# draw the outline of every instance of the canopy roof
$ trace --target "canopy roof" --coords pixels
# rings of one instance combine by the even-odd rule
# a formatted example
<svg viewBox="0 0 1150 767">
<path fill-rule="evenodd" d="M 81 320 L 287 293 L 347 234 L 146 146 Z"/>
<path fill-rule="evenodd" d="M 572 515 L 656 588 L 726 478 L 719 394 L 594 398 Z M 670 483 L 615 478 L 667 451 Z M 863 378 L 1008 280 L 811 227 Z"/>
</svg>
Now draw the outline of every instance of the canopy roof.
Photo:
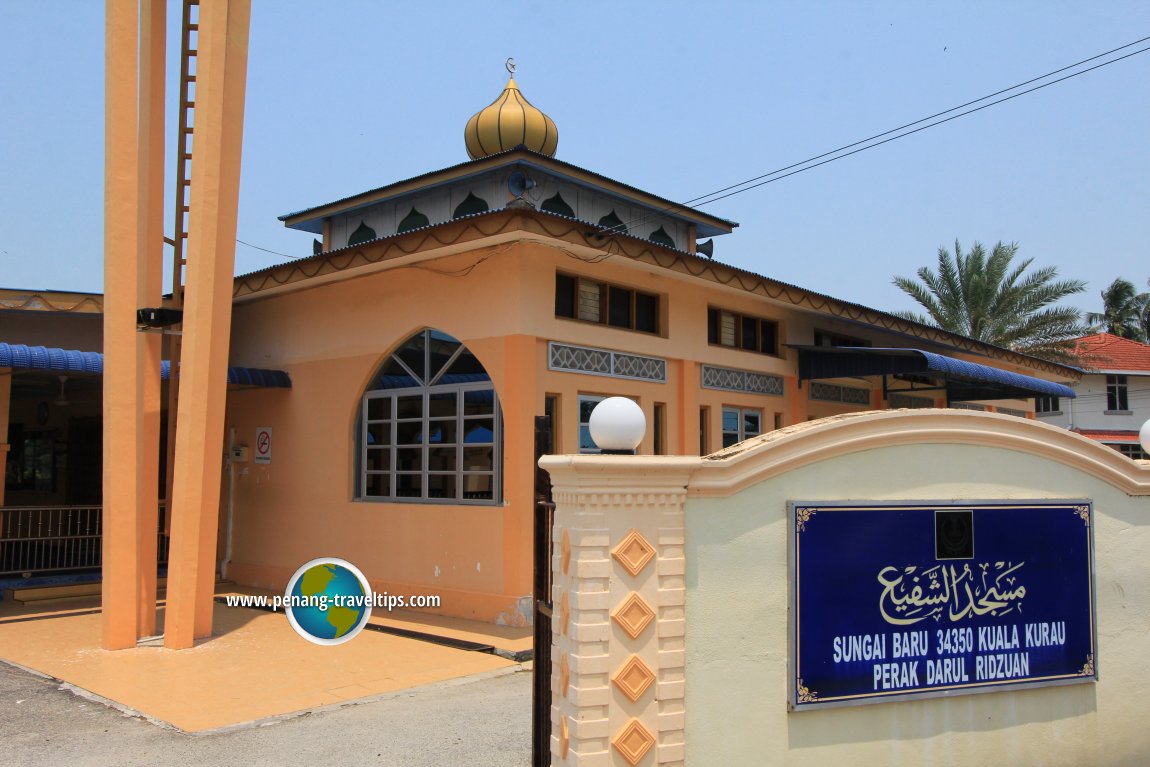
<svg viewBox="0 0 1150 767">
<path fill-rule="evenodd" d="M 1024 399 L 1037 396 L 1076 397 L 1074 390 L 1064 385 L 1025 375 L 917 349 L 898 348 L 794 346 L 799 352 L 799 380 L 804 380 L 881 375 L 885 377 L 889 375 L 896 379 L 926 386 L 917 386 L 912 390 L 921 391 L 938 382 L 937 388 L 945 389 L 948 401 L 1008 399 Z M 888 391 L 913 391 L 909 388 Z"/>
<path fill-rule="evenodd" d="M 103 354 L 98 352 L 88 352 L 40 346 L 0 343 L 0 368 L 42 370 L 63 373 L 84 373 L 102 375 L 104 364 Z M 290 378 L 285 371 L 232 366 L 228 368 L 227 383 L 234 386 L 273 388 L 291 388 Z M 161 378 L 166 381 L 170 375 L 170 362 L 164 359 L 161 364 Z"/>
</svg>

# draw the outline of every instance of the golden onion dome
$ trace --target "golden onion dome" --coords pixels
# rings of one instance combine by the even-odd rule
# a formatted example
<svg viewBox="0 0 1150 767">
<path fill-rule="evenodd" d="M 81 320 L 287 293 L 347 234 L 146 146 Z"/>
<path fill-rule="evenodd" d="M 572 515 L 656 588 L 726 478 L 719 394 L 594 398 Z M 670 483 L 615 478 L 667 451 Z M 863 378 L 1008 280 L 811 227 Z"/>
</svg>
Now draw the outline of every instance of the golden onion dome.
<svg viewBox="0 0 1150 767">
<path fill-rule="evenodd" d="M 468 120 L 465 130 L 466 148 L 471 159 L 477 159 L 522 145 L 533 151 L 553 157 L 557 147 L 558 136 L 556 125 L 552 119 L 528 102 L 517 86 L 512 75 L 506 87 L 497 99 Z M 508 69 L 513 69 L 513 63 L 509 62 Z"/>
</svg>

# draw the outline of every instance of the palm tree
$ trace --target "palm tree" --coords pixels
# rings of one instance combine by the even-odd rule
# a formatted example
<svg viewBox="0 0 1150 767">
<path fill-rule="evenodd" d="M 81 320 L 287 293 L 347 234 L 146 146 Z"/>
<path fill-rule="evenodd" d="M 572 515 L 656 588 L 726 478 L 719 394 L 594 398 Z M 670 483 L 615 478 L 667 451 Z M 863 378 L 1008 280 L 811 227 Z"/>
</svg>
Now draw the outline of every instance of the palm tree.
<svg viewBox="0 0 1150 767">
<path fill-rule="evenodd" d="M 917 271 L 918 280 L 896 276 L 893 283 L 925 308 L 928 315 L 898 311 L 898 316 L 923 324 L 934 326 L 990 344 L 1057 362 L 1075 364 L 1074 340 L 1088 332 L 1078 308 L 1050 306 L 1065 297 L 1084 291 L 1085 283 L 1079 280 L 1056 281 L 1056 267 L 1043 267 L 1023 276 L 1034 259 L 1027 259 L 1012 268 L 1012 261 L 1018 250 L 1017 244 L 997 243 L 988 257 L 983 246 L 978 242 L 965 256 L 957 239 L 953 256 L 943 247 L 938 250 L 938 273 L 925 266 Z"/>
<path fill-rule="evenodd" d="M 1150 293 L 1138 293 L 1133 283 L 1122 278 L 1116 278 L 1101 294 L 1104 309 L 1101 313 L 1089 312 L 1086 316 L 1088 322 L 1101 326 L 1105 331 L 1118 336 L 1142 342 L 1147 342 L 1147 332 L 1146 323 L 1150 306 Z"/>
</svg>

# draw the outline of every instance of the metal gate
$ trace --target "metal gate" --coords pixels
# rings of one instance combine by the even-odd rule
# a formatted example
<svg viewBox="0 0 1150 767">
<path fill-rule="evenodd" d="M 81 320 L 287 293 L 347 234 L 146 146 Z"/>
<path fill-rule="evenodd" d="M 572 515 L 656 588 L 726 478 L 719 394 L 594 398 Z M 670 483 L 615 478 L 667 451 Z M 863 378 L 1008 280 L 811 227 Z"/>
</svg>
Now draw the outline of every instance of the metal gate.
<svg viewBox="0 0 1150 767">
<path fill-rule="evenodd" d="M 550 763 L 551 703 L 552 583 L 552 532 L 554 513 L 549 475 L 538 467 L 538 458 L 553 451 L 550 416 L 536 417 L 535 428 L 534 589 L 534 638 L 532 724 L 532 767 L 547 767 Z"/>
</svg>

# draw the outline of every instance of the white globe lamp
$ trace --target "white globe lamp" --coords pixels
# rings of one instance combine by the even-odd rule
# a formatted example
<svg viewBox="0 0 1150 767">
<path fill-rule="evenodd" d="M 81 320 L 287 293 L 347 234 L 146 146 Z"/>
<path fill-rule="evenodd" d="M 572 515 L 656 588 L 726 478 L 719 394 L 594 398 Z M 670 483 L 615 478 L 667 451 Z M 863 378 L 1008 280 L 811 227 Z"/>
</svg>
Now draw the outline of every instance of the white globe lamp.
<svg viewBox="0 0 1150 767">
<path fill-rule="evenodd" d="M 625 397 L 609 397 L 596 405 L 591 414 L 588 424 L 591 438 L 604 454 L 633 454 L 645 434 L 646 420 L 643 411 L 637 403 Z"/>
<path fill-rule="evenodd" d="M 1142 426 L 1139 433 L 1139 440 L 1143 450 L 1148 454 L 1150 454 L 1150 420 L 1147 420 Z"/>
</svg>

